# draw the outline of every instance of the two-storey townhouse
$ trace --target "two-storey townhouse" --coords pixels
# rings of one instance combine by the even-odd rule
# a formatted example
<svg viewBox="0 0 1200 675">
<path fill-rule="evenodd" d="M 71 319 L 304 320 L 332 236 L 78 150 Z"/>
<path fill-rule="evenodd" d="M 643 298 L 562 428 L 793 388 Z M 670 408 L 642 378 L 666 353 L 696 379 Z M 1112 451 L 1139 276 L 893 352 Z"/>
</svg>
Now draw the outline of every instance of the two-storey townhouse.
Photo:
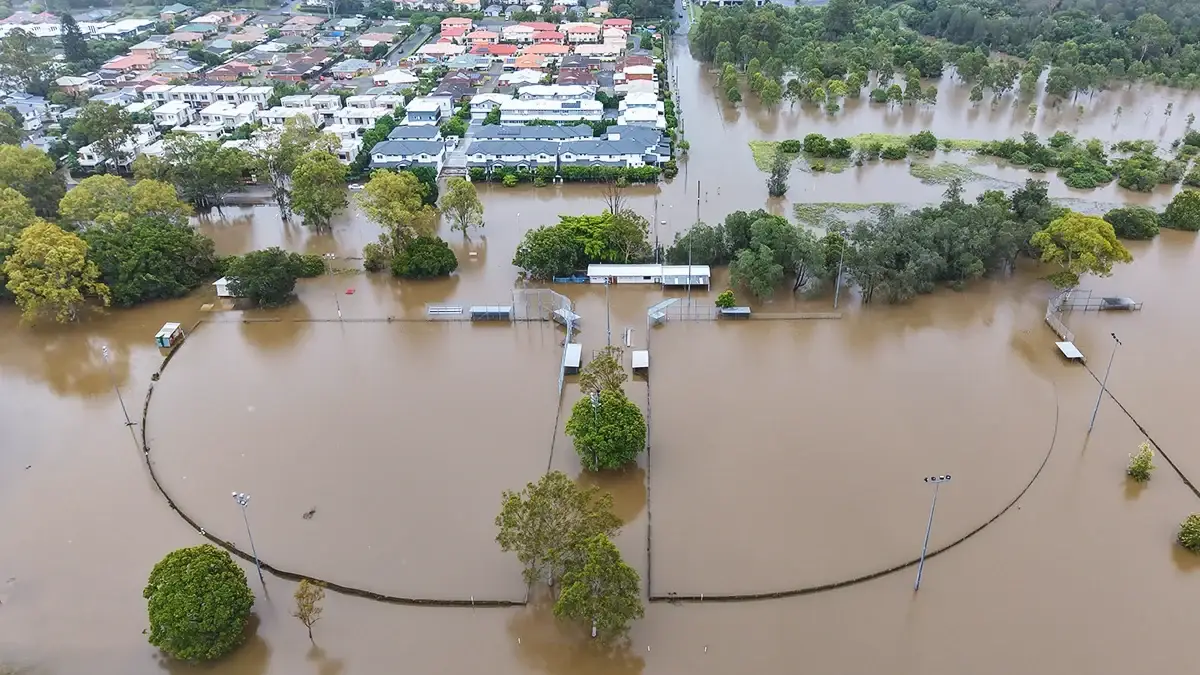
<svg viewBox="0 0 1200 675">
<path fill-rule="evenodd" d="M 429 167 L 440 173 L 445 157 L 445 144 L 439 141 L 403 140 L 385 140 L 376 144 L 371 151 L 371 168 L 382 168 L 401 169 L 413 167 Z"/>
</svg>

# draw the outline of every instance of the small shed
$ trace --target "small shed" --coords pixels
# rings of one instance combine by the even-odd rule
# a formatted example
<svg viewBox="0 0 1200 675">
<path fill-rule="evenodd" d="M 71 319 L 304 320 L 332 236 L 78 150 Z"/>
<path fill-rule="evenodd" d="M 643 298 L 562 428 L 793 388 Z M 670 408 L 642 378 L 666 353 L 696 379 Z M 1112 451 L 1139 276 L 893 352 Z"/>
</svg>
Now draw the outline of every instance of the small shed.
<svg viewBox="0 0 1200 675">
<path fill-rule="evenodd" d="M 727 319 L 748 319 L 751 315 L 751 308 L 743 306 L 741 307 L 728 307 L 720 308 L 719 313 L 720 318 Z"/>
<path fill-rule="evenodd" d="M 170 348 L 181 342 L 184 337 L 184 332 L 180 323 L 169 322 L 164 324 L 155 337 L 156 345 L 160 348 Z"/>
<path fill-rule="evenodd" d="M 582 350 L 582 346 L 577 343 L 570 343 L 565 346 L 564 355 L 564 370 L 566 374 L 577 374 L 581 366 Z"/>
<path fill-rule="evenodd" d="M 223 277 L 212 283 L 216 290 L 217 297 L 222 298 L 231 298 L 236 297 L 230 288 L 231 280 L 227 277 Z"/>
<path fill-rule="evenodd" d="M 511 321 L 513 309 L 512 306 L 488 305 L 486 306 L 470 306 L 469 311 L 471 321 Z"/>
<path fill-rule="evenodd" d="M 634 350 L 632 353 L 632 369 L 635 374 L 647 374 L 649 367 L 649 350 Z"/>
<path fill-rule="evenodd" d="M 1071 361 L 1077 361 L 1081 363 L 1085 361 L 1084 356 L 1078 348 L 1071 341 L 1065 341 L 1063 342 L 1056 342 L 1056 345 L 1065 358 Z"/>
</svg>

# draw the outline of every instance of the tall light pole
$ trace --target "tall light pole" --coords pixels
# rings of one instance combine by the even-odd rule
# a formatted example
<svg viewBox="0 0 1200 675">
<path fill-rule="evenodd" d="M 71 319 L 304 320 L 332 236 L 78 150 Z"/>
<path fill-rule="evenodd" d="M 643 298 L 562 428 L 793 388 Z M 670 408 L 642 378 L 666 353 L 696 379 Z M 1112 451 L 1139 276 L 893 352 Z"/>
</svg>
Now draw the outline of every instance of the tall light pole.
<svg viewBox="0 0 1200 675">
<path fill-rule="evenodd" d="M 611 347 L 611 323 L 610 312 L 609 289 L 612 278 L 608 276 L 605 281 L 606 320 L 606 344 Z"/>
<path fill-rule="evenodd" d="M 837 309 L 839 300 L 843 266 L 845 246 L 846 246 L 845 237 L 839 234 L 842 238 L 840 246 L 840 251 L 836 282 L 834 304 L 834 309 Z"/>
<path fill-rule="evenodd" d="M 330 265 L 330 260 L 336 259 L 336 254 L 332 253 L 327 253 L 322 256 L 324 260 L 327 273 L 328 274 L 332 275 L 332 271 Z M 342 321 L 342 313 L 340 309 L 340 301 L 338 295 L 336 285 L 333 291 L 333 293 L 339 321 Z"/>
<path fill-rule="evenodd" d="M 928 547 L 937 499 L 940 484 L 951 480 L 951 475 L 947 474 L 946 475 L 934 476 L 924 478 L 924 482 L 934 484 L 935 488 L 922 550 L 918 566 L 916 579 L 914 587 L 914 591 L 919 590 L 923 569 Z"/>
<path fill-rule="evenodd" d="M 245 493 L 233 492 L 232 496 L 241 508 L 242 513 L 255 562 L 260 581 L 265 589 L 265 580 L 262 572 L 261 563 L 256 551 L 256 549 L 249 524 L 246 509 L 250 500 L 250 496 Z"/>
<path fill-rule="evenodd" d="M 1104 377 L 1101 383 L 1101 389 L 1096 402 L 1089 424 L 1088 433 L 1092 431 L 1099 407 L 1106 389 L 1107 380 L 1118 348 L 1122 343 L 1114 333 L 1110 333 L 1114 343 L 1113 347 Z"/>
<path fill-rule="evenodd" d="M 136 447 L 141 448 L 134 430 L 134 424 L 131 420 L 116 379 L 113 373 L 110 358 L 110 353 L 107 345 L 102 345 L 101 349 L 103 359 L 105 363 L 109 378 L 117 397 L 125 420 L 125 424 L 129 429 L 132 438 Z"/>
</svg>

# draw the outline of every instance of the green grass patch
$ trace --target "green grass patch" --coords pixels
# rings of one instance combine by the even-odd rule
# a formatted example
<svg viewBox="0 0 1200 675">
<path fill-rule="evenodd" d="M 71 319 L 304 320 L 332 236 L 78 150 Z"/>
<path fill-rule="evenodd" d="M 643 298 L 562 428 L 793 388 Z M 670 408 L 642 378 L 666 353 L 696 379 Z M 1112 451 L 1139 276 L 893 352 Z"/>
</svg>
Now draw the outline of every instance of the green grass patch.
<svg viewBox="0 0 1200 675">
<path fill-rule="evenodd" d="M 936 184 L 945 185 L 956 179 L 965 183 L 988 179 L 988 177 L 959 164 L 947 162 L 936 163 L 928 162 L 912 162 L 909 167 L 909 174 L 927 184 Z"/>
<path fill-rule="evenodd" d="M 778 147 L 779 141 L 750 141 L 749 143 L 753 156 L 756 167 L 761 171 L 770 172 L 772 162 Z M 798 157 L 799 154 L 785 153 L 785 156 L 791 161 Z"/>
<path fill-rule="evenodd" d="M 793 208 L 795 219 L 802 225 L 824 229 L 842 224 L 848 220 L 857 220 L 878 215 L 880 209 L 888 205 L 899 206 L 898 204 L 884 202 L 862 203 L 821 202 L 819 203 L 803 203 L 795 204 Z"/>
</svg>

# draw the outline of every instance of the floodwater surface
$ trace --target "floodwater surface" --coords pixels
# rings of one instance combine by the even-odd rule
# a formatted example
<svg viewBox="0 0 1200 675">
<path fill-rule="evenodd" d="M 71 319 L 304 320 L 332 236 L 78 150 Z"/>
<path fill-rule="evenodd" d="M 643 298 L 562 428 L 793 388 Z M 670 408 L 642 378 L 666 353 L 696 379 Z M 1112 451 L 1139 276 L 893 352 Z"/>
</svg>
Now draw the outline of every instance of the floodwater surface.
<svg viewBox="0 0 1200 675">
<path fill-rule="evenodd" d="M 212 290 L 63 327 L 21 325 L 13 308 L 0 306 L 0 662 L 44 673 L 370 674 L 395 671 L 577 674 L 779 672 L 957 674 L 1174 672 L 1187 669 L 1200 565 L 1172 542 L 1177 526 L 1199 502 L 1160 456 L 1153 481 L 1139 488 L 1123 477 L 1128 456 L 1149 433 L 1193 481 L 1200 475 L 1191 422 L 1200 373 L 1189 348 L 1200 339 L 1200 308 L 1186 294 L 1200 282 L 1196 235 L 1176 232 L 1130 246 L 1137 261 L 1086 287 L 1146 303 L 1140 312 L 1067 315 L 1090 369 L 1102 376 L 1118 334 L 1109 387 L 1137 422 L 1105 398 L 1091 434 L 1086 433 L 1099 385 L 1086 369 L 1062 363 L 1040 318 L 1051 291 L 1035 267 L 958 293 L 944 290 L 901 307 L 864 306 L 843 293 L 840 321 L 671 322 L 647 334 L 645 309 L 665 296 L 652 287 L 561 286 L 581 315 L 585 356 L 609 342 L 651 347 L 652 373 L 626 389 L 651 415 L 651 453 L 625 472 L 586 475 L 561 427 L 580 392 L 571 380 L 557 397 L 558 330 L 548 325 L 496 326 L 351 322 L 366 319 L 421 319 L 425 303 L 502 304 L 518 284 L 510 260 L 521 233 L 565 213 L 599 212 L 603 198 L 586 187 L 483 190 L 488 222 L 483 236 L 450 238 L 462 264 L 452 280 L 413 284 L 350 272 L 299 283 L 297 302 L 281 311 L 204 311 Z M 931 493 L 922 476 L 952 473 L 940 492 L 931 545 L 941 546 L 985 522 L 1025 487 L 1054 443 L 1044 469 L 1016 506 L 967 542 L 929 561 L 918 593 L 910 569 L 847 589 L 766 603 L 651 603 L 626 645 L 601 651 L 582 632 L 553 620 L 545 602 L 505 610 L 404 607 L 330 594 L 313 643 L 290 613 L 293 584 L 267 576 L 265 594 L 244 564 L 258 598 L 247 645 L 214 667 L 199 669 L 164 660 L 146 643 L 143 586 L 151 566 L 168 551 L 204 541 L 162 502 L 122 415 L 122 402 L 138 432 L 147 388 L 163 357 L 151 340 L 164 321 L 191 324 L 206 319 L 158 381 L 148 430 L 157 470 L 184 507 L 222 536 L 241 542 L 245 532 L 229 491 L 251 492 L 248 514 L 262 556 L 296 570 L 399 592 L 523 594 L 518 565 L 489 541 L 500 489 L 518 489 L 550 466 L 611 491 L 624 526 L 616 543 L 656 594 L 765 591 L 836 580 L 913 558 L 919 552 Z M 1062 128 L 1110 138 L 1177 137 L 1193 96 L 1144 87 L 1101 93 L 1078 110 L 1042 111 L 1031 124 L 1025 101 L 973 108 L 946 82 L 938 108 L 887 112 L 860 103 L 838 117 L 729 107 L 711 96 L 711 78 L 676 44 L 674 63 L 692 152 L 679 179 L 660 188 L 631 188 L 630 201 L 667 240 L 697 216 L 710 221 L 738 208 L 790 213 L 790 201 L 769 200 L 746 143 L 819 131 L 909 133 L 931 126 L 939 136 L 989 138 Z M 247 207 L 200 221 L 224 254 L 270 245 L 339 255 L 334 267 L 347 267 L 379 230 L 351 210 L 324 236 L 281 223 L 269 207 Z M 912 203 L 938 199 L 942 187 L 921 185 L 900 165 L 826 176 L 793 173 L 788 200 Z M 831 310 L 829 293 L 802 299 L 782 293 L 761 308 L 776 313 Z M 694 291 L 694 302 L 711 303 L 725 276 L 709 292 Z M 1019 182 L 1024 173 L 996 167 L 998 178 Z M 1099 201 L 1136 200 L 1113 187 Z"/>
</svg>

